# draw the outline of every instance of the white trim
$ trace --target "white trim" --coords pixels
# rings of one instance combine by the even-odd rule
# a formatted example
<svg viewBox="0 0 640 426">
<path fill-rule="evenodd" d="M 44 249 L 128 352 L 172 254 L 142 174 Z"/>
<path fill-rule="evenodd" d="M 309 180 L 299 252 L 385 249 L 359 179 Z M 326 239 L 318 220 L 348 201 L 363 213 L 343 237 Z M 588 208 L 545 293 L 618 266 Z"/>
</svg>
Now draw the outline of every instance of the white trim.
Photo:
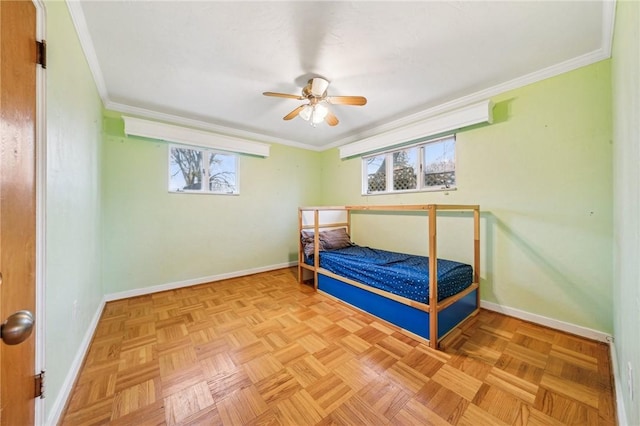
<svg viewBox="0 0 640 426">
<path fill-rule="evenodd" d="M 122 116 L 125 126 L 124 130 L 125 134 L 130 135 L 145 137 L 196 146 L 218 149 L 231 152 L 242 153 L 266 157 L 269 157 L 270 145 L 257 142 L 253 142 L 237 138 L 195 129 L 169 124 L 162 123 L 126 116 Z"/>
<path fill-rule="evenodd" d="M 359 142 L 397 131 L 421 121 L 429 120 L 438 115 L 457 109 L 463 109 L 471 105 L 512 90 L 572 71 L 585 66 L 610 58 L 613 33 L 613 18 L 615 14 L 615 1 L 604 1 L 603 33 L 608 37 L 603 37 L 603 46 L 594 51 L 490 87 L 387 123 L 321 146 L 305 144 L 282 138 L 270 137 L 260 134 L 227 127 L 214 125 L 210 123 L 169 114 L 162 113 L 110 101 L 104 99 L 105 108 L 119 112 L 132 114 L 144 117 L 201 128 L 245 138 L 295 147 L 320 152 L 354 143 Z"/>
<path fill-rule="evenodd" d="M 40 66 L 36 66 L 36 106 L 35 129 L 35 153 L 36 157 L 35 184 L 36 209 L 35 250 L 35 316 L 36 320 L 35 329 L 35 357 L 34 374 L 38 374 L 47 368 L 45 359 L 46 351 L 46 302 L 45 294 L 46 266 L 46 154 L 46 71 Z M 43 0 L 32 0 L 36 10 L 36 40 L 46 40 L 46 6 Z M 44 398 L 36 398 L 34 406 L 34 424 L 39 425 L 43 424 L 46 415 Z"/>
<path fill-rule="evenodd" d="M 65 0 L 68 9 L 88 65 L 93 76 L 94 82 L 104 105 L 108 100 L 108 94 L 105 82 L 90 33 L 88 29 L 87 25 L 80 1 Z"/>
<path fill-rule="evenodd" d="M 457 130 L 471 125 L 493 121 L 492 113 L 493 103 L 489 100 L 483 101 L 431 117 L 406 125 L 401 128 L 393 130 L 340 147 L 340 158 L 346 158 L 391 147 L 400 144 L 423 138 Z"/>
<path fill-rule="evenodd" d="M 573 324 L 547 317 L 513 308 L 482 300 L 480 304 L 481 308 L 504 314 L 513 317 L 538 324 L 586 338 L 602 342 L 609 343 L 613 337 L 609 334 L 604 332 Z"/>
<path fill-rule="evenodd" d="M 420 121 L 427 120 L 451 110 L 464 108 L 470 105 L 503 93 L 512 90 L 572 71 L 585 66 L 610 58 L 613 35 L 613 21 L 615 14 L 615 1 L 604 1 L 603 32 L 607 36 L 603 38 L 603 44 L 599 49 L 568 60 L 490 87 L 387 123 L 321 146 L 310 145 L 279 138 L 267 137 L 263 135 L 225 127 L 187 118 L 153 111 L 105 100 L 105 107 L 112 110 L 191 126 L 210 129 L 215 132 L 234 134 L 239 137 L 244 137 L 316 151 L 323 151 L 372 138 L 388 132 L 396 131 Z"/>
<path fill-rule="evenodd" d="M 621 384 L 622 378 L 618 362 L 615 341 L 613 338 L 609 341 L 611 362 L 612 368 L 612 374 L 614 382 L 617 415 L 618 425 L 625 426 L 629 425 L 627 418 Z"/>
<path fill-rule="evenodd" d="M 202 277 L 198 278 L 141 288 L 113 293 L 105 295 L 105 299 L 107 302 L 150 294 L 165 291 L 223 280 L 233 278 L 256 274 L 259 273 L 296 266 L 298 262 L 293 261 L 279 264 L 265 266 L 227 273 Z"/>
<path fill-rule="evenodd" d="M 160 112 L 112 101 L 110 98 L 91 35 L 89 31 L 80 1 L 65 0 L 83 51 L 99 94 L 105 108 L 114 111 L 185 126 L 198 128 L 220 134 L 221 138 L 228 135 L 242 139 L 254 140 L 266 143 L 275 143 L 315 151 L 322 151 L 321 147 L 301 143 L 283 138 L 271 137 L 257 133 L 214 124 L 198 120 Z"/>
<path fill-rule="evenodd" d="M 238 137 L 270 143 L 275 143 L 319 152 L 372 138 L 414 124 L 419 121 L 427 120 L 451 110 L 464 108 L 470 105 L 497 95 L 565 73 L 610 58 L 613 33 L 613 21 L 615 14 L 615 1 L 605 1 L 603 5 L 604 11 L 603 16 L 603 45 L 599 49 L 511 80 L 424 110 L 370 129 L 352 136 L 348 136 L 322 146 L 311 145 L 276 137 L 271 137 L 257 133 L 216 125 L 206 122 L 170 114 L 163 113 L 111 101 L 107 96 L 102 97 L 106 109 L 128 114 L 204 129 L 217 133 L 228 134 Z"/>
<path fill-rule="evenodd" d="M 459 109 L 482 100 L 490 98 L 512 90 L 572 71 L 585 66 L 610 58 L 611 54 L 611 41 L 613 36 L 612 23 L 611 26 L 608 51 L 606 45 L 595 51 L 568 60 L 505 82 L 453 100 L 402 118 L 367 130 L 357 135 L 344 138 L 323 146 L 321 150 L 325 150 L 370 138 L 383 133 L 393 131 L 421 120 L 425 120 L 447 111 Z M 607 27 L 606 22 L 611 20 L 608 16 L 603 25 Z"/>
<path fill-rule="evenodd" d="M 298 261 L 283 263 L 228 273 L 169 283 L 143 288 L 108 294 L 104 296 L 90 324 L 53 406 L 46 424 L 51 425 L 58 424 L 79 372 L 103 311 L 107 302 L 139 296 L 227 279 L 296 266 Z M 613 339 L 609 334 L 530 313 L 516 309 L 502 306 L 491 302 L 481 301 L 482 308 L 553 328 L 562 331 L 610 344 L 611 356 L 617 403 L 619 425 L 626 425 L 626 416 L 619 381 L 614 379 L 619 378 L 616 353 Z"/>
<path fill-rule="evenodd" d="M 185 287 L 232 278 L 296 266 L 298 261 L 284 263 L 249 269 L 188 280 L 164 284 L 143 288 L 109 294 L 105 295 L 101 301 L 80 345 L 62 386 L 52 407 L 45 425 L 58 425 L 74 385 L 83 363 L 85 357 L 88 352 L 92 339 L 107 302 Z"/>
<path fill-rule="evenodd" d="M 105 306 L 105 299 L 103 298 L 88 328 L 80 345 L 59 392 L 51 408 L 46 424 L 49 425 L 57 425 L 61 419 L 65 407 L 73 389 L 74 384 L 81 369 L 85 356 L 87 353 L 94 334 Z"/>
<path fill-rule="evenodd" d="M 504 83 L 481 90 L 471 94 L 365 131 L 360 133 L 337 140 L 321 146 L 305 144 L 290 140 L 227 127 L 175 115 L 162 113 L 111 101 L 109 98 L 104 79 L 82 9 L 81 2 L 66 0 L 74 25 L 98 90 L 105 108 L 115 111 L 178 124 L 205 129 L 218 133 L 231 135 L 240 138 L 301 148 L 313 151 L 323 151 L 373 137 L 434 116 L 449 110 L 462 108 L 478 101 L 549 78 L 610 58 L 613 38 L 616 0 L 603 0 L 602 31 L 602 43 L 599 49 L 577 57 L 516 78 Z"/>
<path fill-rule="evenodd" d="M 294 141 L 287 139 L 269 136 L 257 133 L 233 128 L 214 124 L 208 122 L 155 111 L 119 103 L 108 100 L 104 102 L 105 109 L 132 115 L 158 121 L 163 121 L 172 124 L 180 125 L 207 131 L 225 136 L 230 136 L 257 142 L 268 143 L 274 143 L 308 150 L 321 151 L 323 148 Z"/>
</svg>

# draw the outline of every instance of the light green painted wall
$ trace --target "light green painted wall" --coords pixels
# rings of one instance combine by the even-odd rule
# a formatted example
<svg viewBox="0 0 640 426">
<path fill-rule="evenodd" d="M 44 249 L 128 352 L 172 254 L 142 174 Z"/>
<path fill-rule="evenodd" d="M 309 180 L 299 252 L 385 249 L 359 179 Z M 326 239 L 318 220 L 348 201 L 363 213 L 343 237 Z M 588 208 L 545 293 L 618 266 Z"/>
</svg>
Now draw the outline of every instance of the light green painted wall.
<svg viewBox="0 0 640 426">
<path fill-rule="evenodd" d="M 618 1 L 612 60 L 614 151 L 614 260 L 615 268 L 613 294 L 614 314 L 614 335 L 620 374 L 615 378 L 619 383 L 629 425 L 640 425 L 640 348 L 640 269 L 638 261 L 640 257 L 640 56 L 640 2 Z M 627 384 L 629 362 L 632 366 L 635 395 L 632 401 Z"/>
<path fill-rule="evenodd" d="M 481 292 L 484 300 L 608 333 L 612 332 L 612 137 L 610 61 L 602 62 L 496 96 L 495 124 L 457 133 L 457 191 L 378 196 L 361 196 L 361 162 L 359 158 L 340 160 L 337 149 L 324 152 L 322 158 L 323 204 L 405 204 L 430 203 L 479 204 L 482 210 L 482 239 Z M 427 223 L 425 218 L 387 217 L 376 223 L 376 217 L 361 215 L 354 224 L 353 235 L 355 242 L 418 253 L 426 253 Z M 453 217 L 445 219 L 439 227 L 439 256 L 468 261 L 471 257 L 471 221 Z"/>
<path fill-rule="evenodd" d="M 350 204 L 477 203 L 482 206 L 482 292 L 485 300 L 606 332 L 615 332 L 621 367 L 631 360 L 637 373 L 640 323 L 626 320 L 636 318 L 640 302 L 637 264 L 639 240 L 638 147 L 638 74 L 638 3 L 619 2 L 613 66 L 615 118 L 612 123 L 611 62 L 605 61 L 495 97 L 496 123 L 458 134 L 458 191 L 370 197 L 360 196 L 360 160 L 340 160 L 336 149 L 320 153 L 273 144 L 270 158 L 242 156 L 240 164 L 241 196 L 170 194 L 167 190 L 167 143 L 124 136 L 118 113 L 100 111 L 101 104 L 64 3 L 47 1 L 49 59 L 47 93 L 48 170 L 47 175 L 47 332 L 46 351 L 48 375 L 46 409 L 50 412 L 91 318 L 105 294 L 282 264 L 297 259 L 296 209 L 299 205 Z M 425 254 L 425 218 L 356 216 L 354 238 L 357 242 Z M 471 229 L 469 221 L 454 217 L 442 221 L 440 244 L 442 256 L 469 260 L 472 251 L 465 238 Z M 612 192 L 616 193 L 616 280 L 612 291 Z M 615 131 L 616 189 L 612 191 L 612 127 Z M 629 421 L 638 423 L 638 408 L 626 395 Z M 78 321 L 72 321 L 73 301 L 78 300 Z"/>
<path fill-rule="evenodd" d="M 48 48 L 46 132 L 47 136 L 46 209 L 46 355 L 47 383 L 46 416 L 50 416 L 52 406 L 58 397 L 64 380 L 102 298 L 100 243 L 100 154 L 102 105 L 71 20 L 66 2 L 46 1 L 47 44 Z M 77 319 L 73 318 L 73 301 L 77 301 Z"/>
<path fill-rule="evenodd" d="M 283 264 L 297 260 L 297 207 L 301 204 L 316 204 L 320 198 L 320 153 L 272 144 L 269 158 L 240 155 L 240 196 L 169 193 L 167 189 L 168 157 L 168 143 L 124 136 L 122 120 L 117 113 L 106 112 L 103 152 L 103 280 L 107 294 L 111 293 Z"/>
</svg>

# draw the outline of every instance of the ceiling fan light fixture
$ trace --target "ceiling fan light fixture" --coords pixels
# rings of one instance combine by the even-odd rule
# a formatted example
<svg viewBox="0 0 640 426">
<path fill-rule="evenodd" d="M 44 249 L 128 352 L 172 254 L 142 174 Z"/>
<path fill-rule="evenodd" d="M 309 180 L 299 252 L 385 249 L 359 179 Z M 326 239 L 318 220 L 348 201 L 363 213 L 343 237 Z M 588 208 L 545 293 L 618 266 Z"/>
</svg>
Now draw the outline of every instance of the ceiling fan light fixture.
<svg viewBox="0 0 640 426">
<path fill-rule="evenodd" d="M 301 105 L 296 108 L 283 117 L 283 120 L 291 120 L 297 116 L 308 122 L 314 127 L 324 121 L 330 126 L 333 127 L 340 123 L 335 115 L 329 108 L 329 104 L 340 105 L 364 106 L 367 102 L 366 98 L 361 96 L 327 96 L 327 89 L 329 85 L 328 81 L 321 77 L 317 77 L 309 80 L 306 86 L 302 88 L 302 95 L 296 95 L 274 92 L 263 92 L 263 95 L 282 98 L 301 100 L 306 100 L 310 103 Z"/>
<path fill-rule="evenodd" d="M 324 121 L 329 111 L 328 107 L 323 103 L 317 103 L 314 105 L 308 104 L 303 107 L 298 114 L 303 120 L 308 121 L 314 126 Z"/>
<path fill-rule="evenodd" d="M 299 112 L 299 116 L 306 121 L 309 121 L 311 117 L 313 111 L 313 107 L 310 105 L 305 105 L 301 111 Z"/>
<path fill-rule="evenodd" d="M 327 106 L 324 105 L 320 103 L 314 106 L 313 109 L 311 116 L 311 122 L 314 124 L 318 124 L 325 120 L 326 117 L 329 111 L 327 107 Z"/>
</svg>

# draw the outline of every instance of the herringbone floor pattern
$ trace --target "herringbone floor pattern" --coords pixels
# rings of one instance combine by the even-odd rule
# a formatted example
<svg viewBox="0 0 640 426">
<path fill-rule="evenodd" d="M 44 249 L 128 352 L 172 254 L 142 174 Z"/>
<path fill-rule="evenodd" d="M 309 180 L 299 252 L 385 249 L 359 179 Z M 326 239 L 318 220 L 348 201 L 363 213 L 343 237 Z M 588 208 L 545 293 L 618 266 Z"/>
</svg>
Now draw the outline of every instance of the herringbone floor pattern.
<svg viewBox="0 0 640 426">
<path fill-rule="evenodd" d="M 64 425 L 104 424 L 125 425 L 315 425 L 343 424 L 458 425 L 615 425 L 613 394 L 607 346 L 484 310 L 448 340 L 444 351 L 436 351 L 398 331 L 392 326 L 313 291 L 312 287 L 297 284 L 293 268 L 107 303 L 63 420 Z"/>
</svg>

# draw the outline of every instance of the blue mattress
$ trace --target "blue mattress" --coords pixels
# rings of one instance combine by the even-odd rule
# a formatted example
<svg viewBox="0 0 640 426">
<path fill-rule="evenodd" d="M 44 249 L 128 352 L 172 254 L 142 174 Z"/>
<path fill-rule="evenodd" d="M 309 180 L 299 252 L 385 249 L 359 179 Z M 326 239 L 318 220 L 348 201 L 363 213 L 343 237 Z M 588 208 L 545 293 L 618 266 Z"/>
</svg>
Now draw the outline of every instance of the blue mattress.
<svg viewBox="0 0 640 426">
<path fill-rule="evenodd" d="M 429 303 L 429 257 L 419 256 L 393 252 L 354 245 L 346 248 L 320 252 L 320 267 L 328 270 L 340 276 L 423 303 Z M 469 265 L 445 259 L 438 259 L 437 263 L 438 281 L 438 301 L 454 295 L 471 285 L 473 277 L 473 268 Z M 304 259 L 307 264 L 313 265 L 313 255 Z"/>
</svg>

